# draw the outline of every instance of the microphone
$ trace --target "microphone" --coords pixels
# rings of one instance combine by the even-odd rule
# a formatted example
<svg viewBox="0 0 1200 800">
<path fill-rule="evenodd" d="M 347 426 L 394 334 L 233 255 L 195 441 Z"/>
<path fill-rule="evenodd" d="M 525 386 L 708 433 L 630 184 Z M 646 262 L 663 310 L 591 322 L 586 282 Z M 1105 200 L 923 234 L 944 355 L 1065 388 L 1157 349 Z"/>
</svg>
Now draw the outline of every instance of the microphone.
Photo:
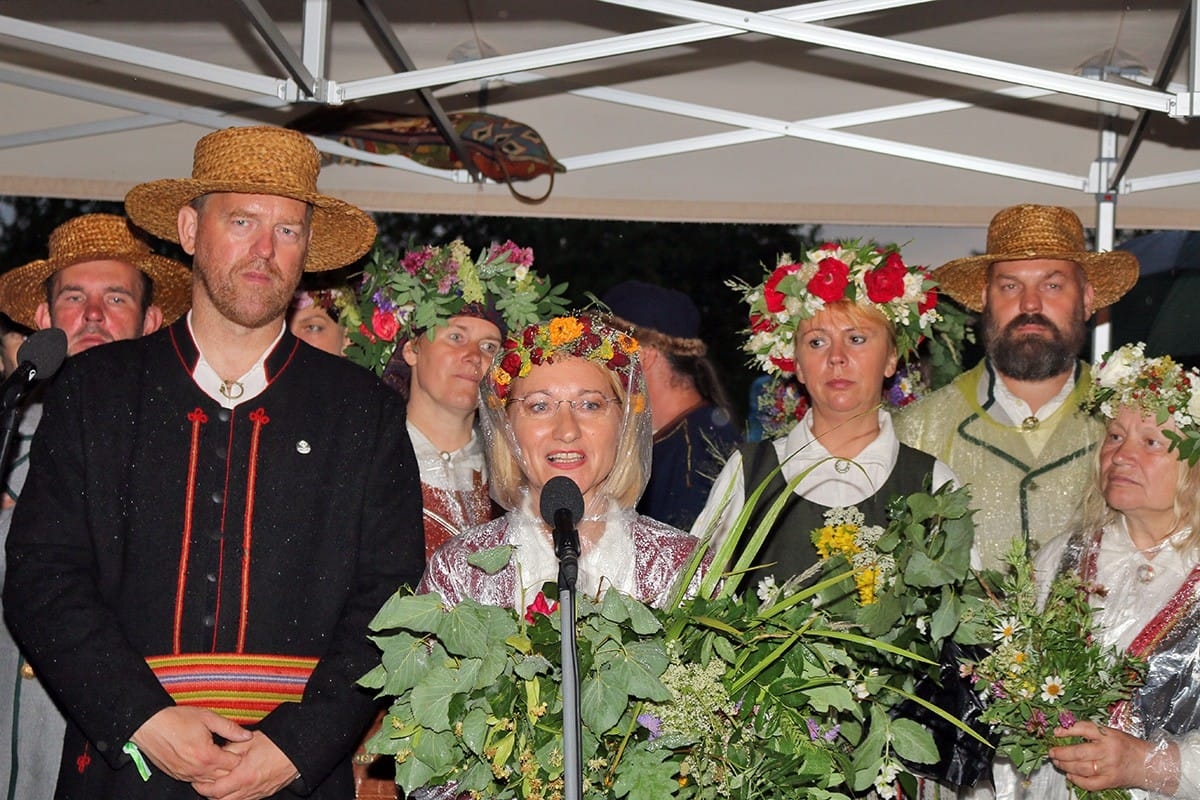
<svg viewBox="0 0 1200 800">
<path fill-rule="evenodd" d="M 578 570 L 579 542 L 578 532 L 576 527 L 583 515 L 584 503 L 582 493 L 574 481 L 565 476 L 557 476 L 550 479 L 543 487 L 540 500 L 540 512 L 543 519 L 552 528 L 555 554 L 560 559 L 560 590 L 564 588 L 574 591 L 576 586 Z"/>
<path fill-rule="evenodd" d="M 9 409 L 16 407 L 34 380 L 50 378 L 62 365 L 67 353 L 67 336 L 60 328 L 48 328 L 32 333 L 20 347 L 17 354 L 18 367 L 0 385 L 0 408 Z"/>
</svg>

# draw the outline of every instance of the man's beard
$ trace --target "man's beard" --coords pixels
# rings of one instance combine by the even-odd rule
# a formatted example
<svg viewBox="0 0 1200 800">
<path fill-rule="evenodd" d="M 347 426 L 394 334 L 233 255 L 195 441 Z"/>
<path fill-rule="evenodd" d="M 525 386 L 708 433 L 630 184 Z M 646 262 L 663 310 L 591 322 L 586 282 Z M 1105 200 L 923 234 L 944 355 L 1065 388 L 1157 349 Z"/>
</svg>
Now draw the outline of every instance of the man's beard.
<svg viewBox="0 0 1200 800">
<path fill-rule="evenodd" d="M 233 275 L 255 263 L 264 271 L 281 279 L 280 272 L 275 265 L 252 260 L 229 272 L 221 273 L 206 268 L 207 256 L 198 246 L 193 262 L 193 268 L 197 279 L 204 288 L 215 308 L 227 319 L 243 327 L 255 329 L 263 327 L 283 317 L 292 299 L 296 286 L 289 287 L 281 281 L 253 292 L 236 286 Z"/>
<path fill-rule="evenodd" d="M 1020 381 L 1039 381 L 1060 375 L 1074 368 L 1075 361 L 1085 342 L 1086 328 L 1081 314 L 1076 317 L 1065 332 L 1041 314 L 1021 314 L 1014 318 L 1001 331 L 985 307 L 984 314 L 984 336 L 987 355 L 1001 375 Z M 1018 328 L 1034 324 L 1043 326 L 1049 335 L 1016 333 Z"/>
</svg>

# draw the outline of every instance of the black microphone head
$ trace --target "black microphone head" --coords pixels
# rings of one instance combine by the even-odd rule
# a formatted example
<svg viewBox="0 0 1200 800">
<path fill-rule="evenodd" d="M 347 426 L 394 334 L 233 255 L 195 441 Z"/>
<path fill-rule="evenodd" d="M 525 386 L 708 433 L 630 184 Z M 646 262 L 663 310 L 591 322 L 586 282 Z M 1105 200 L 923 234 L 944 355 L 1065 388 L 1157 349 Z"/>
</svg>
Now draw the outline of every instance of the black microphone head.
<svg viewBox="0 0 1200 800">
<path fill-rule="evenodd" d="M 576 483 L 568 477 L 559 475 L 552 478 L 545 484 L 542 490 L 540 500 L 540 512 L 542 517 L 550 526 L 554 528 L 556 512 L 563 509 L 568 510 L 572 516 L 572 524 L 577 526 L 583 515 L 584 509 L 584 500 L 581 492 Z"/>
<path fill-rule="evenodd" d="M 62 365 L 67 353 L 67 336 L 60 328 L 48 328 L 32 333 L 20 347 L 17 354 L 17 364 L 31 363 L 36 370 L 36 378 L 43 379 L 52 376 Z"/>
</svg>

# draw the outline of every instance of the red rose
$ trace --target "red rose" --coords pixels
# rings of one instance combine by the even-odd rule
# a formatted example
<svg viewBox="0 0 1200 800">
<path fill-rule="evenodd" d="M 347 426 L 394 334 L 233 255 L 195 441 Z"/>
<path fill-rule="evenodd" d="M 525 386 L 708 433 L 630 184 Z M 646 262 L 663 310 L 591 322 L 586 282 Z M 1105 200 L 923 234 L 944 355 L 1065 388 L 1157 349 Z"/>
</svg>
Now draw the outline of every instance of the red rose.
<svg viewBox="0 0 1200 800">
<path fill-rule="evenodd" d="M 382 339 L 388 341 L 394 340 L 399 330 L 399 324 L 394 314 L 376 308 L 373 314 L 371 325 L 374 333 Z"/>
<path fill-rule="evenodd" d="M 629 365 L 630 360 L 626 354 L 618 351 L 608 360 L 607 365 L 610 370 L 616 370 L 621 369 Z"/>
<path fill-rule="evenodd" d="M 843 299 L 849 282 L 849 267 L 837 258 L 828 257 L 821 260 L 818 264 L 818 271 L 809 282 L 807 286 L 808 291 L 828 303 Z"/>
<path fill-rule="evenodd" d="M 840 249 L 841 245 L 836 242 L 828 242 L 821 245 L 820 250 L 825 251 L 834 251 Z"/>
<path fill-rule="evenodd" d="M 764 301 L 768 312 L 777 313 L 784 310 L 785 295 L 777 290 L 778 284 L 786 277 L 800 270 L 802 266 L 792 263 L 781 265 L 775 269 L 764 284 Z"/>
<path fill-rule="evenodd" d="M 750 319 L 750 327 L 752 333 L 756 333 L 769 332 L 773 330 L 775 326 L 771 319 L 762 315 L 755 314 L 751 314 Z"/>
<path fill-rule="evenodd" d="M 789 358 L 769 357 L 769 360 L 781 371 L 786 374 L 794 374 L 796 369 L 795 361 Z"/>
<path fill-rule="evenodd" d="M 904 296 L 905 286 L 904 280 L 906 272 L 903 266 L 894 266 L 890 258 L 885 264 L 873 270 L 867 272 L 864 276 L 864 283 L 866 287 L 868 298 L 874 303 L 885 303 Z"/>
</svg>

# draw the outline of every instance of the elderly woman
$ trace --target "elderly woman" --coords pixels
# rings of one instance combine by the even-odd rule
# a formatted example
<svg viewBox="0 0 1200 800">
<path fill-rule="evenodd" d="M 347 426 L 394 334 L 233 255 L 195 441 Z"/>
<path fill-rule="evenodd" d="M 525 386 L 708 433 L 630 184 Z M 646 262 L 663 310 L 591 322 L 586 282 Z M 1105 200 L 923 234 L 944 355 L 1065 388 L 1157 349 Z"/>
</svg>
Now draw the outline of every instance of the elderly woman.
<svg viewBox="0 0 1200 800">
<path fill-rule="evenodd" d="M 579 591 L 595 596 L 612 586 L 649 604 L 663 599 L 696 545 L 695 537 L 639 514 L 634 509 L 649 474 L 651 438 L 650 416 L 636 340 L 590 316 L 569 316 L 530 326 L 508 339 L 482 387 L 484 418 L 493 497 L 508 511 L 502 517 L 462 533 L 443 545 L 429 561 L 421 589 L 437 592 L 450 604 L 466 598 L 505 607 L 526 608 L 546 581 L 556 580 L 558 569 L 550 528 L 540 516 L 540 493 L 553 476 L 566 476 L 578 486 L 585 504 L 580 524 Z M 473 553 L 502 545 L 512 545 L 515 555 L 500 572 L 491 575 L 467 561 Z"/>
<path fill-rule="evenodd" d="M 1126 345 L 1110 355 L 1096 373 L 1085 406 L 1106 421 L 1106 431 L 1098 451 L 1096 479 L 1084 499 L 1076 529 L 1049 542 L 1035 557 L 1035 575 L 1045 595 L 1054 574 L 1075 571 L 1091 586 L 1099 637 L 1106 643 L 1148 660 L 1146 679 L 1131 701 L 1114 707 L 1107 727 L 1084 721 L 1055 731 L 1055 736 L 1078 737 L 1080 742 L 1051 749 L 1052 765 L 1035 772 L 1028 788 L 1016 785 L 999 794 L 1052 800 L 1069 797 L 1068 782 L 1088 791 L 1116 788 L 1133 788 L 1133 796 L 1200 798 L 1200 591 L 1200 431 L 1200 372 L 1182 369 L 1168 357 L 1146 358 L 1142 344 Z"/>
<path fill-rule="evenodd" d="M 710 532 L 718 543 L 728 536 L 750 493 L 769 480 L 746 530 L 754 530 L 771 504 L 802 473 L 811 470 L 797 485 L 759 552 L 756 563 L 776 563 L 772 570 L 779 583 L 803 572 L 819 560 L 810 533 L 825 524 L 824 514 L 832 508 L 856 506 L 868 525 L 887 525 L 887 505 L 892 497 L 937 488 L 954 478 L 949 468 L 931 456 L 901 444 L 894 433 L 889 413 L 882 406 L 884 381 L 896 372 L 899 357 L 910 354 L 938 320 L 933 284 L 923 269 L 905 265 L 897 251 L 853 244 L 827 244 L 808 253 L 802 263 L 791 263 L 786 255 L 760 286 L 741 288 L 751 308 L 751 331 L 745 348 L 769 374 L 795 373 L 810 397 L 810 409 L 790 432 L 776 440 L 746 444 L 728 460 L 691 532 L 700 537 Z"/>
</svg>

